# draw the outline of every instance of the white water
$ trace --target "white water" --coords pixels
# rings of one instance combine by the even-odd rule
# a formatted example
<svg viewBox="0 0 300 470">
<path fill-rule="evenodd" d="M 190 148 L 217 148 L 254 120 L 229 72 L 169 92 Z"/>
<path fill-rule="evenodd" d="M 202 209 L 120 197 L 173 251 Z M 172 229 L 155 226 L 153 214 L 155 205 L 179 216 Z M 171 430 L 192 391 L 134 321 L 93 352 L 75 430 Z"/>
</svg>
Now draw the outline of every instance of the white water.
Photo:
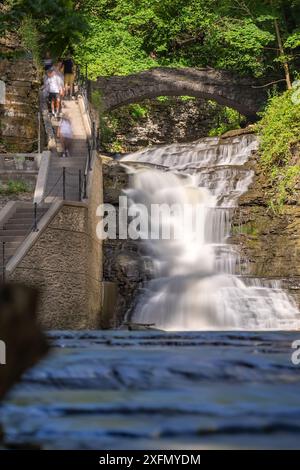
<svg viewBox="0 0 300 470">
<path fill-rule="evenodd" d="M 158 148 L 152 148 L 127 156 L 123 160 L 132 174 L 132 188 L 127 192 L 132 205 L 144 204 L 150 209 L 153 204 L 176 204 L 182 207 L 191 206 L 184 224 L 180 216 L 166 217 L 159 221 L 159 231 L 182 228 L 180 239 L 158 240 L 146 240 L 146 249 L 153 262 L 153 280 L 149 282 L 140 296 L 131 320 L 138 323 L 153 324 L 158 328 L 166 330 L 215 330 L 238 329 L 256 330 L 273 329 L 298 329 L 300 325 L 300 315 L 296 306 L 278 284 L 265 285 L 256 281 L 243 282 L 240 256 L 237 248 L 227 243 L 231 230 L 231 218 L 238 199 L 248 189 L 253 177 L 253 173 L 243 167 L 257 147 L 256 138 L 250 134 L 232 139 L 227 139 L 226 143 L 220 143 L 218 139 L 210 138 L 203 139 L 191 144 L 175 144 Z M 149 216 L 152 229 L 158 222 Z M 190 223 L 198 215 L 197 228 Z"/>
</svg>

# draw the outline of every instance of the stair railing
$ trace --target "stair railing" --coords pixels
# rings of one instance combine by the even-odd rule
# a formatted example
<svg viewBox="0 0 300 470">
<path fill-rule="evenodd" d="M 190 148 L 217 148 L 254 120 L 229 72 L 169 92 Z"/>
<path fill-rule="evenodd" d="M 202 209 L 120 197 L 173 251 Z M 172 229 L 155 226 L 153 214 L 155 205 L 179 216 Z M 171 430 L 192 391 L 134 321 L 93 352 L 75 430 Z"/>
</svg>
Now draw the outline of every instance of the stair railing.
<svg viewBox="0 0 300 470">
<path fill-rule="evenodd" d="M 90 82 L 87 76 L 87 68 L 84 75 L 82 74 L 79 65 L 77 68 L 77 78 L 78 90 L 82 97 L 84 102 L 85 107 L 89 120 L 91 128 L 91 137 L 88 136 L 86 141 L 87 145 L 87 156 L 84 174 L 81 180 L 81 193 L 80 200 L 87 199 L 88 195 L 88 189 L 90 173 L 92 170 L 92 166 L 93 152 L 99 149 L 99 130 L 97 130 L 95 122 L 93 118 L 90 102 Z"/>
</svg>

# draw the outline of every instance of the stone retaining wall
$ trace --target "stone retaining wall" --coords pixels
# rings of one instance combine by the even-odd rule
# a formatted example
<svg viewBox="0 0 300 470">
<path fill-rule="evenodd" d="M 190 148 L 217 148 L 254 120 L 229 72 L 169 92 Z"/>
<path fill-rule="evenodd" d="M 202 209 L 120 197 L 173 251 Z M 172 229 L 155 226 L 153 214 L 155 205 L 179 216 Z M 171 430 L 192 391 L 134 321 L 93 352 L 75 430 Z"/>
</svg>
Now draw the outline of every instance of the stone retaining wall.
<svg viewBox="0 0 300 470">
<path fill-rule="evenodd" d="M 26 153 L 34 151 L 37 147 L 38 131 L 39 90 L 39 82 L 37 72 L 32 63 L 29 59 L 20 59 L 10 60 L 4 59 L 0 61 L 0 78 L 5 84 L 6 91 L 4 104 L 0 104 L 0 153 L 9 152 L 22 152 Z"/>
<path fill-rule="evenodd" d="M 100 159 L 96 158 L 90 180 L 90 198 L 85 202 L 58 202 L 54 203 L 39 224 L 39 232 L 32 233 L 21 246 L 14 257 L 7 266 L 7 278 L 12 281 L 22 282 L 27 285 L 37 287 L 41 292 L 39 311 L 39 317 L 42 324 L 46 329 L 53 329 L 60 330 L 97 329 L 105 326 L 102 322 L 102 245 L 96 236 L 96 209 L 102 201 L 102 168 Z"/>
</svg>

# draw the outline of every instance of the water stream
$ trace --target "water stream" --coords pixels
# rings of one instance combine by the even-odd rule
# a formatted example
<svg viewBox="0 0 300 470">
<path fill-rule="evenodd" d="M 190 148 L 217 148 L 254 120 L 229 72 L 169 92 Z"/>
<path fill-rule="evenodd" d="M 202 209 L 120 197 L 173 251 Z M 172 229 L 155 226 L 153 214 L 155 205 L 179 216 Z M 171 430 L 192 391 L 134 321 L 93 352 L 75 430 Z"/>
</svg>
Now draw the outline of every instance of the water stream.
<svg viewBox="0 0 300 470">
<path fill-rule="evenodd" d="M 270 329 L 291 330 L 300 328 L 300 314 L 293 300 L 276 284 L 270 286 L 256 280 L 250 282 L 242 277 L 239 249 L 227 242 L 231 232 L 231 220 L 240 196 L 248 190 L 254 174 L 245 165 L 259 144 L 255 135 L 245 135 L 221 141 L 216 138 L 205 138 L 191 144 L 174 144 L 157 148 L 151 148 L 126 156 L 123 160 L 131 174 L 131 187 L 127 192 L 132 208 L 139 208 L 142 203 L 148 210 L 142 227 L 150 227 L 152 233 L 160 234 L 159 240 L 149 236 L 145 243 L 146 251 L 153 261 L 153 280 L 148 283 L 138 301 L 131 320 L 138 323 L 153 324 L 158 328 L 170 331 L 229 330 L 263 330 Z M 150 211 L 153 205 L 166 205 L 181 209 L 159 218 Z M 171 234 L 170 238 L 163 234 Z"/>
</svg>

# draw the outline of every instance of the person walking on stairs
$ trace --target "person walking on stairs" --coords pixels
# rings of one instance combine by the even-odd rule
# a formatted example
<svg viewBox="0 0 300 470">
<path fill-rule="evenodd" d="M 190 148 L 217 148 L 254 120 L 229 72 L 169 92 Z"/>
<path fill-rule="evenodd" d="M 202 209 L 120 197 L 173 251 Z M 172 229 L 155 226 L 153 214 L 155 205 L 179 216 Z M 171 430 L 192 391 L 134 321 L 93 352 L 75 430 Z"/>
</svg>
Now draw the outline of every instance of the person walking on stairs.
<svg viewBox="0 0 300 470">
<path fill-rule="evenodd" d="M 43 60 L 44 65 L 44 69 L 46 73 L 53 65 L 53 61 L 51 57 L 51 55 L 49 51 L 47 51 L 45 57 L 44 62 Z"/>
<path fill-rule="evenodd" d="M 61 60 L 59 60 L 54 66 L 54 70 L 56 75 L 60 78 L 61 83 L 60 102 L 60 108 L 59 112 L 61 116 L 62 110 L 62 104 L 64 97 L 65 93 L 64 80 L 63 68 L 63 64 Z"/>
<path fill-rule="evenodd" d="M 69 115 L 65 114 L 64 114 L 61 120 L 58 130 L 58 136 L 60 139 L 61 144 L 62 148 L 62 157 L 70 157 L 71 155 L 73 133 L 71 121 Z"/>
<path fill-rule="evenodd" d="M 70 98 L 69 99 L 73 96 L 74 90 L 73 91 L 74 86 L 75 74 L 75 65 L 72 58 L 71 54 L 69 53 L 67 57 L 63 62 L 64 68 L 64 81 L 66 97 Z"/>
<path fill-rule="evenodd" d="M 51 109 L 53 117 L 58 117 L 60 110 L 60 100 L 63 93 L 63 84 L 61 79 L 55 71 L 53 67 L 47 71 L 47 77 L 45 81 L 45 87 L 47 92 L 49 96 L 49 99 L 51 103 Z"/>
</svg>

